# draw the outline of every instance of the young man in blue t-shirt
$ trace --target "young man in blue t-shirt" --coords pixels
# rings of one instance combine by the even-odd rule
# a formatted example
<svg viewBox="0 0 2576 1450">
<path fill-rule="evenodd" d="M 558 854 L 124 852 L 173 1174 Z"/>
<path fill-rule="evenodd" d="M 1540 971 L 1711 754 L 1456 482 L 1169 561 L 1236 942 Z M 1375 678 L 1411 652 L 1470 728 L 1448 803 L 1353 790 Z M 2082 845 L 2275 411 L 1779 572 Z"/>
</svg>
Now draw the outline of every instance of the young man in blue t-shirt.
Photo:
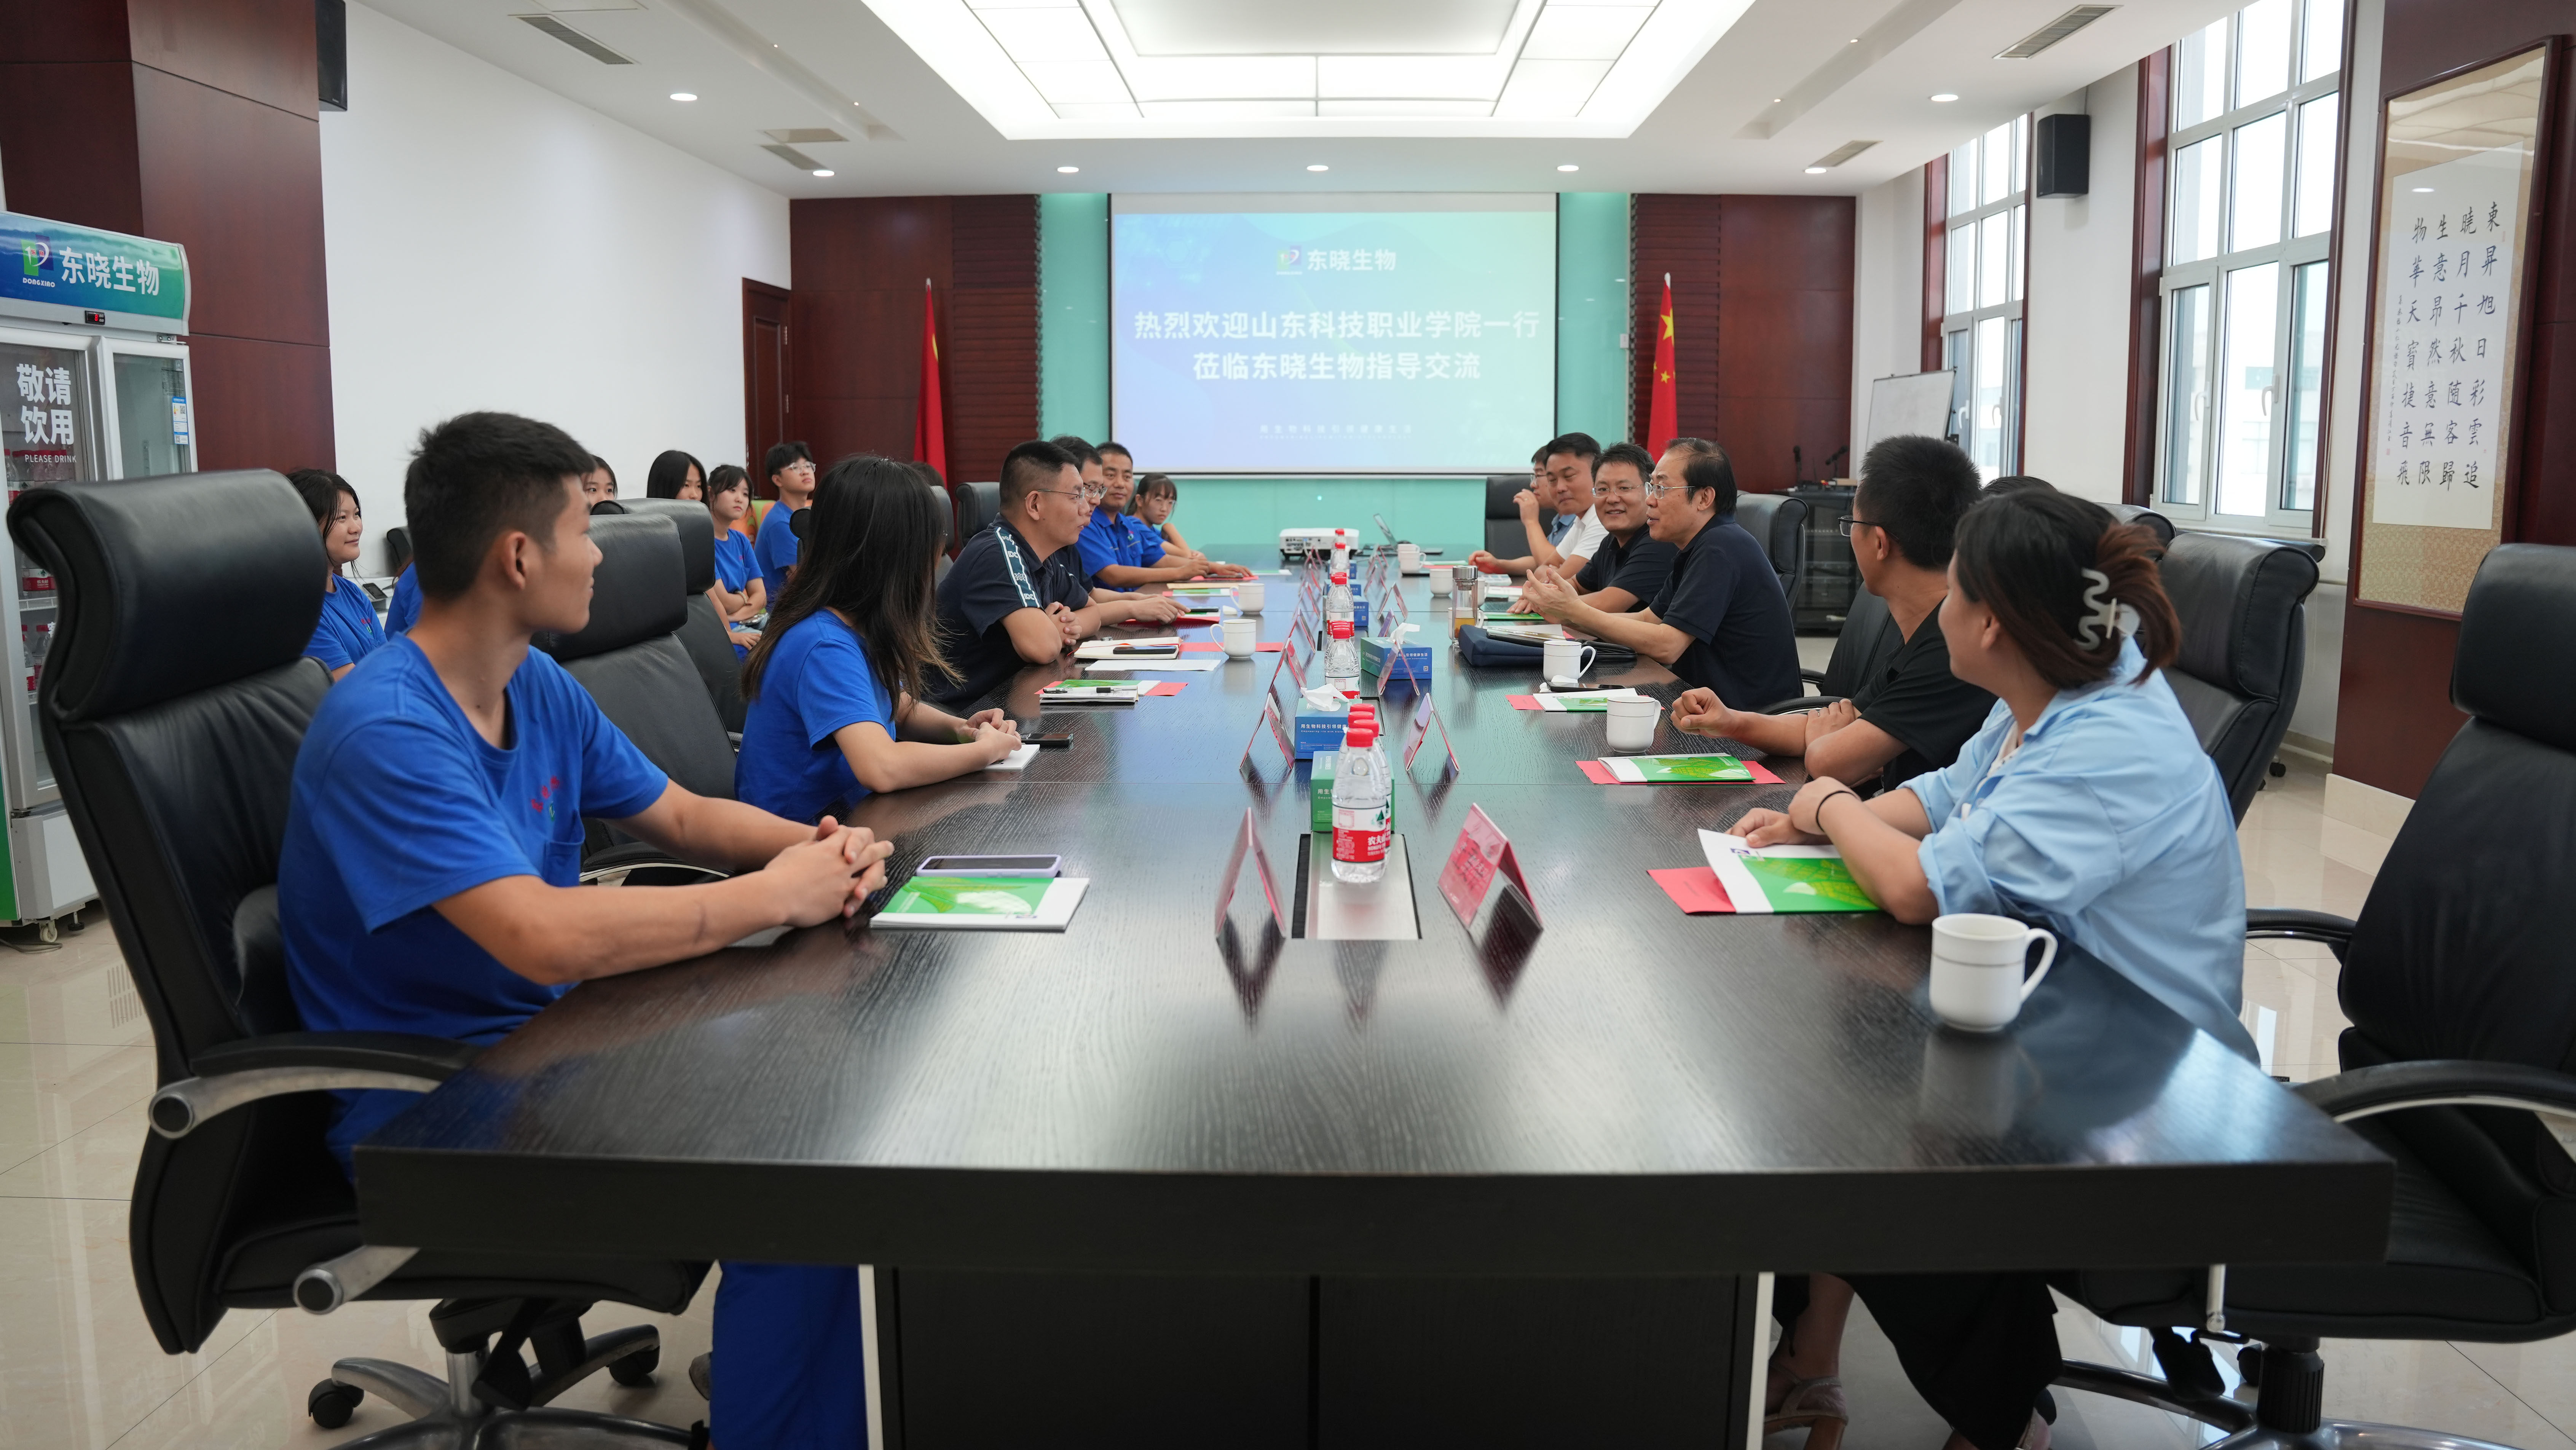
<svg viewBox="0 0 2576 1450">
<path fill-rule="evenodd" d="M 578 982 L 701 955 L 767 927 L 812 925 L 849 915 L 882 882 L 890 844 L 828 818 L 806 827 L 738 802 L 698 797 L 666 779 L 601 713 L 585 690 L 529 640 L 539 630 L 575 633 L 587 623 L 597 552 L 580 484 L 590 456 L 556 427 L 507 414 L 458 416 L 426 432 L 405 481 L 423 604 L 418 624 L 364 661 L 325 697 L 298 755 L 280 872 L 280 910 L 293 996 L 307 1030 L 412 1032 L 486 1044 L 506 1035 Z M 864 1393 L 848 1391 L 849 1338 L 778 1343 L 756 1325 L 744 1353 L 728 1356 L 780 1387 L 765 1398 L 833 1437 L 863 1421 Z M 741 873 L 713 884 L 604 891 L 578 885 L 584 817 L 601 817 L 677 856 Z M 379 1091 L 340 1094 L 328 1141 L 347 1172 L 354 1146 L 417 1096 Z M 763 1443 L 755 1427 L 737 1422 L 732 1443 Z"/>
<path fill-rule="evenodd" d="M 776 490 L 776 499 L 765 513 L 757 533 L 755 550 L 768 604 L 774 608 L 783 597 L 785 587 L 797 561 L 799 541 L 790 523 L 793 514 L 810 506 L 818 476 L 811 451 L 803 441 L 774 444 L 764 456 L 764 467 Z"/>
</svg>

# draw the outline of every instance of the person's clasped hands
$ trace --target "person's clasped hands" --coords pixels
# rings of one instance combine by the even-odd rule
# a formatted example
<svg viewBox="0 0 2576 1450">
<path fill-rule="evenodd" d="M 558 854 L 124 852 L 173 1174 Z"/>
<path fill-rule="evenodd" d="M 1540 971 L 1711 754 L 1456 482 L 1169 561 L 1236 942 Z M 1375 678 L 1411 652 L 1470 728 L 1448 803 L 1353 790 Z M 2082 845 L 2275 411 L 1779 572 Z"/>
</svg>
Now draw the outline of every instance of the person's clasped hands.
<svg viewBox="0 0 2576 1450">
<path fill-rule="evenodd" d="M 879 840 L 868 828 L 841 825 L 828 814 L 818 822 L 813 840 L 789 847 L 771 860 L 761 874 L 780 894 L 780 915 L 795 927 L 812 926 L 837 917 L 854 917 L 864 899 L 886 883 L 885 862 L 892 852 L 892 842 Z"/>
</svg>

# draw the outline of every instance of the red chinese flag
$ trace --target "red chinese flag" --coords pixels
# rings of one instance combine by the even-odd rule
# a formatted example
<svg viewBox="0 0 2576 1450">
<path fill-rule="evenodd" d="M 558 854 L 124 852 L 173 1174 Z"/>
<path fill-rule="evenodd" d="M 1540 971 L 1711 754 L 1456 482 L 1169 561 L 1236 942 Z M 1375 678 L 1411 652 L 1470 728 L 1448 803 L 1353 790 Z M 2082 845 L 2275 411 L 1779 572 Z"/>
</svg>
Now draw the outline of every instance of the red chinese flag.
<svg viewBox="0 0 2576 1450">
<path fill-rule="evenodd" d="M 921 377 L 913 450 L 916 461 L 926 462 L 939 471 L 943 479 L 948 478 L 944 441 L 944 417 L 935 326 L 935 312 L 929 279 L 925 279 L 924 310 L 920 365 Z"/>
<path fill-rule="evenodd" d="M 1648 451 L 1659 455 L 1678 433 L 1676 392 L 1675 327 L 1670 275 L 1666 273 L 1654 356 L 1649 418 L 1644 441 Z"/>
</svg>

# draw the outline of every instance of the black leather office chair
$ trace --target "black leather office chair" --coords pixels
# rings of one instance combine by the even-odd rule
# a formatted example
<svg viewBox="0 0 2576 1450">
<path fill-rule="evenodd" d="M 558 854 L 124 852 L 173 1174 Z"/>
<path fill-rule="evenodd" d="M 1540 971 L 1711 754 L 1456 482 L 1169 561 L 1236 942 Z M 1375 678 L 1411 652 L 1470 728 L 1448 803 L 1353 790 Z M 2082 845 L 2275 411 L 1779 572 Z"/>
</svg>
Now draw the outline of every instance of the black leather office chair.
<svg viewBox="0 0 2576 1450">
<path fill-rule="evenodd" d="M 2154 532 L 2161 543 L 2170 545 L 2176 534 L 2176 529 L 2169 518 L 2149 508 L 2126 504 L 2113 504 L 2106 506 L 2121 523 L 2141 523 Z"/>
<path fill-rule="evenodd" d="M 1531 551 L 1515 498 L 1518 493 L 1533 486 L 1529 474 L 1487 476 L 1483 549 L 1501 559 L 1526 558 Z M 1542 531 L 1553 526 L 1555 512 L 1542 504 L 1538 515 Z"/>
<path fill-rule="evenodd" d="M 1883 599 L 1864 588 L 1855 593 L 1825 671 L 1800 668 L 1801 679 L 1817 688 L 1818 694 L 1804 694 L 1758 707 L 1763 714 L 1820 708 L 1850 697 L 1863 683 L 1885 667 L 1887 661 L 1904 642 Z M 1925 621 L 1937 629 L 1937 621 Z"/>
<path fill-rule="evenodd" d="M 1000 513 L 998 482 L 969 482 L 957 486 L 952 492 L 955 507 L 951 554 L 993 523 Z"/>
<path fill-rule="evenodd" d="M 383 537 L 383 545 L 386 562 L 386 572 L 397 577 L 412 562 L 413 550 L 407 526 L 394 526 L 386 530 Z"/>
<path fill-rule="evenodd" d="M 926 485 L 938 503 L 944 533 L 941 555 L 934 567 L 934 587 L 945 578 L 960 540 L 956 527 L 954 504 L 949 490 L 935 485 Z"/>
<path fill-rule="evenodd" d="M 1764 546 L 1786 594 L 1795 600 L 1803 577 L 1806 554 L 1804 529 L 1809 510 L 1807 501 L 1789 495 L 1746 492 L 1738 494 L 1734 515 L 1736 522 Z"/>
<path fill-rule="evenodd" d="M 595 518 L 590 533 L 603 555 L 595 573 L 589 623 L 581 632 L 567 635 L 541 634 L 535 640 L 589 691 L 604 715 L 674 782 L 699 795 L 727 799 L 733 796 L 734 751 L 679 634 L 688 618 L 682 543 L 668 516 L 636 513 L 616 518 Z"/>
<path fill-rule="evenodd" d="M 703 504 L 683 500 L 645 499 L 628 501 L 629 511 L 671 518 L 681 544 L 688 615 L 677 635 L 701 678 L 726 732 L 739 735 L 746 708 L 740 690 L 740 661 L 734 651 L 727 626 L 706 591 L 715 583 L 714 540 L 711 520 Z"/>
<path fill-rule="evenodd" d="M 2234 814 L 2241 822 L 2285 735 L 2301 689 L 2305 649 L 2304 602 L 2319 581 L 2316 561 L 2302 548 L 2228 535 L 2186 532 L 2168 542 L 2160 571 L 2182 626 L 2181 651 L 2166 677 L 2226 784 Z"/>
<path fill-rule="evenodd" d="M 2576 833 L 2567 804 L 2576 798 L 2576 549 L 2507 544 L 2488 554 L 2471 588 L 2460 625 L 2451 699 L 2467 715 L 2389 851 L 2357 922 L 2312 911 L 2249 911 L 2248 935 L 2323 941 L 2340 959 L 2341 1073 L 2294 1089 L 2395 1159 L 2398 1174 L 2385 1264 L 2079 1272 L 2054 1276 L 2058 1287 L 2106 1321 L 2153 1329 L 2163 1381 L 2099 1366 L 2071 1364 L 2058 1383 L 2166 1408 L 2230 1433 L 2227 1446 L 2475 1447 L 2481 1443 L 2431 1432 L 2321 1420 L 2321 1337 L 2524 1343 L 2576 1330 L 2576 1163 L 2539 1114 L 2576 1117 L 2576 975 L 2549 907 L 2576 877 Z M 2223 1396 L 2206 1341 L 2227 1334 L 2260 1343 L 2237 1356 L 2260 1395 L 2252 1410 Z M 2212 1299 L 2223 1307 L 2223 1324 L 2208 1322 Z"/>
<path fill-rule="evenodd" d="M 535 1409 L 603 1365 L 623 1383 L 644 1383 L 658 1361 L 658 1333 L 647 1325 L 584 1339 L 578 1317 L 599 1299 L 679 1313 L 704 1279 L 705 1264 L 434 1252 L 365 1244 L 351 1187 L 326 1149 L 327 1088 L 430 1089 L 471 1062 L 475 1047 L 420 1035 L 302 1032 L 287 985 L 275 890 L 296 751 L 330 681 L 303 652 L 318 618 L 323 556 L 307 510 L 281 475 L 260 471 L 65 484 L 29 490 L 9 507 L 11 535 L 60 580 L 60 617 L 36 715 L 73 826 L 154 1032 L 158 1082 L 128 1218 L 135 1288 L 156 1339 L 172 1355 L 200 1349 L 228 1309 L 300 1307 L 326 1314 L 348 1299 L 441 1299 L 429 1317 L 449 1360 L 446 1381 L 391 1361 L 340 1360 L 308 1402 L 318 1422 L 341 1425 L 368 1391 L 427 1421 L 406 1444 L 463 1446 L 496 1425 L 594 1435 L 583 1444 L 687 1444 L 684 1432 L 610 1417 Z M 533 1375 L 518 1344 L 538 1349 Z"/>
</svg>

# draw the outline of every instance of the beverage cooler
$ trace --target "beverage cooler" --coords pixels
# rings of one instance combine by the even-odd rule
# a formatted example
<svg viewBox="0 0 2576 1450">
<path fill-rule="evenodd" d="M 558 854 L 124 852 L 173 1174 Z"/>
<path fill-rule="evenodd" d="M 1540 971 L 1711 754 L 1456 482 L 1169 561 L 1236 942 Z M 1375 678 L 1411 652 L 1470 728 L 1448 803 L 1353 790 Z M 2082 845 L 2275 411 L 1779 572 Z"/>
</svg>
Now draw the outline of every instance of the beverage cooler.
<svg viewBox="0 0 2576 1450">
<path fill-rule="evenodd" d="M 188 282 L 184 249 L 173 244 L 0 212 L 0 387 L 0 453 L 8 495 L 56 481 L 152 476 L 196 471 L 187 334 Z M 95 898 L 95 887 L 70 827 L 36 723 L 35 694 L 58 614 L 55 580 L 12 543 L 12 586 L 0 590 L 0 646 L 8 705 L 0 710 L 0 786 L 6 802 L 5 869 L 0 869 L 0 924 L 37 925 L 50 940 L 55 920 Z"/>
</svg>

